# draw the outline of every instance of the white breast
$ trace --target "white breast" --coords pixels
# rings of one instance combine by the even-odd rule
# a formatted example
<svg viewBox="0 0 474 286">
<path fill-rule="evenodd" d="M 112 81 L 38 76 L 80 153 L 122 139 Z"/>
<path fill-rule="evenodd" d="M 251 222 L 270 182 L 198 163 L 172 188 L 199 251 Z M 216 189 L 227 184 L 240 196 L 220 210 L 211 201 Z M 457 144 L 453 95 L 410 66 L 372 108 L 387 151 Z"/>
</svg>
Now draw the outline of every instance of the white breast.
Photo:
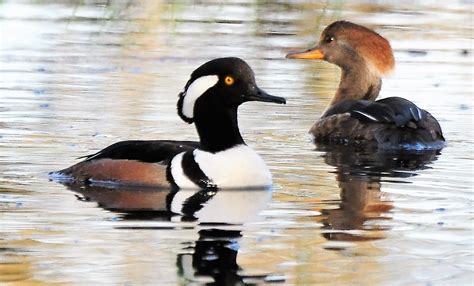
<svg viewBox="0 0 474 286">
<path fill-rule="evenodd" d="M 271 174 L 262 158 L 252 149 L 245 145 L 239 145 L 227 150 L 215 153 L 211 153 L 196 149 L 194 152 L 195 160 L 206 175 L 209 178 L 220 188 L 244 188 L 270 186 L 272 182 Z"/>
</svg>

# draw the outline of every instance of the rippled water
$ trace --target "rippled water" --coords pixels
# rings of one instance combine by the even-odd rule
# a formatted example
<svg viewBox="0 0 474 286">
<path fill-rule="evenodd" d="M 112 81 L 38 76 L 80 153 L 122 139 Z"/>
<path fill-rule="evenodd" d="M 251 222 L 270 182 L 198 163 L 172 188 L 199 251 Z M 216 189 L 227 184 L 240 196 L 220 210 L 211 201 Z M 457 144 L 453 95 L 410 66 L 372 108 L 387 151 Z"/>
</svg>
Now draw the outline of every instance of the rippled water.
<svg viewBox="0 0 474 286">
<path fill-rule="evenodd" d="M 243 1 L 200 1 L 195 3 L 167 1 L 0 1 L 0 282 L 92 285 L 96 284 L 135 285 L 158 283 L 162 285 L 218 283 L 236 284 L 240 283 L 399 285 L 457 285 L 473 283 L 473 104 L 473 63 L 472 4 L 468 1 L 443 2 L 423 1 L 402 5 L 387 1 L 339 2 L 332 4 L 307 1 Z M 240 126 L 246 142 L 260 153 L 271 168 L 275 182 L 273 191 L 230 191 L 204 195 L 213 196 L 208 209 L 179 216 L 165 212 L 164 192 L 134 189 L 114 190 L 64 186 L 48 180 L 47 172 L 71 165 L 78 156 L 89 154 L 117 141 L 128 139 L 197 139 L 194 127 L 182 122 L 176 114 L 176 98 L 192 71 L 206 60 L 221 56 L 240 56 L 254 68 L 259 85 L 270 93 L 288 98 L 287 106 L 257 103 L 248 103 L 240 108 Z M 347 19 L 373 28 L 391 40 L 397 62 L 396 73 L 384 80 L 382 96 L 404 96 L 438 117 L 449 145 L 439 153 L 393 156 L 344 148 L 316 148 L 305 134 L 329 102 L 337 86 L 339 70 L 330 64 L 313 61 L 288 60 L 283 57 L 289 49 L 308 47 L 315 41 L 323 27 L 337 19 Z"/>
</svg>

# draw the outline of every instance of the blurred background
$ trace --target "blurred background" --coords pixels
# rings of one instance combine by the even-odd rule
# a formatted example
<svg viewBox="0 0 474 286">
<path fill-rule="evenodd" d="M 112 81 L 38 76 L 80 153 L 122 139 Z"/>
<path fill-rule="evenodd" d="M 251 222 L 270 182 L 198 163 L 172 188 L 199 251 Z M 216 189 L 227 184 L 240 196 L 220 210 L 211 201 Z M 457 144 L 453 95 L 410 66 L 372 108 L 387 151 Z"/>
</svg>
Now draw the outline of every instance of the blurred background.
<svg viewBox="0 0 474 286">
<path fill-rule="evenodd" d="M 0 284 L 25 285 L 60 284 L 74 285 L 109 284 L 114 285 L 241 284 L 265 284 L 460 285 L 473 284 L 473 99 L 473 1 L 250 1 L 146 1 L 4 1 L 0 3 Z M 124 202 L 131 196 L 149 202 L 157 199 L 151 190 L 129 190 L 117 195 L 106 190 L 72 189 L 48 180 L 48 172 L 70 166 L 80 156 L 92 153 L 120 140 L 135 139 L 167 139 L 198 140 L 194 127 L 181 121 L 176 114 L 176 100 L 193 70 L 210 59 L 226 56 L 242 57 L 254 69 L 259 86 L 271 94 L 287 97 L 287 106 L 258 103 L 247 103 L 239 109 L 240 128 L 245 141 L 264 157 L 274 176 L 273 192 L 222 193 L 221 206 L 242 200 L 244 208 L 235 213 L 229 210 L 218 216 L 195 215 L 191 220 L 154 211 L 131 213 Z M 381 97 L 400 96 L 411 100 L 434 115 L 440 122 L 449 145 L 440 152 L 387 158 L 382 154 L 339 148 L 323 150 L 312 145 L 307 132 L 334 95 L 339 79 L 339 69 L 327 63 L 284 59 L 289 50 L 313 46 L 325 26 L 342 18 L 376 30 L 391 42 L 397 63 L 396 71 L 383 82 Z"/>
</svg>

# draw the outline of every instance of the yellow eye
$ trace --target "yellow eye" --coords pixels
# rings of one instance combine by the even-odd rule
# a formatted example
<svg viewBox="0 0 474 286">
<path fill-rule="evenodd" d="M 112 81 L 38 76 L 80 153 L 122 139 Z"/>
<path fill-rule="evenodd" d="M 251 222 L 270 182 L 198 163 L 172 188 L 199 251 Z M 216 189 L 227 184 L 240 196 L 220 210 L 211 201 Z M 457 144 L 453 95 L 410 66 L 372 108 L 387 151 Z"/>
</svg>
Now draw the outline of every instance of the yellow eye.
<svg viewBox="0 0 474 286">
<path fill-rule="evenodd" d="M 225 81 L 226 85 L 230 85 L 229 86 L 233 84 L 234 82 L 234 78 L 230 76 L 226 76 L 225 79 Z"/>
</svg>

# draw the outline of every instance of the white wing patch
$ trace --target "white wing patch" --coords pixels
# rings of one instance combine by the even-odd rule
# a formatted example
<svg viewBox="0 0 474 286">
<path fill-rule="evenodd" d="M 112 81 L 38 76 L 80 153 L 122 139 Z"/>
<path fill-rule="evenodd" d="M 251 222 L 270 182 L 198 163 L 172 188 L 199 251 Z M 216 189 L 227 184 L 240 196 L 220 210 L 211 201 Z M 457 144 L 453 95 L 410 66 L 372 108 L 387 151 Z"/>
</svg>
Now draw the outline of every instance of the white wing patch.
<svg viewBox="0 0 474 286">
<path fill-rule="evenodd" d="M 422 115 L 421 111 L 417 106 L 417 110 L 420 121 L 422 119 Z"/>
<path fill-rule="evenodd" d="M 376 118 L 368 114 L 361 111 L 356 110 L 352 111 L 360 114 L 373 121 L 377 122 L 380 121 Z"/>
<path fill-rule="evenodd" d="M 249 147 L 245 145 L 239 145 L 232 148 L 216 153 L 211 153 L 196 149 L 194 152 L 195 160 L 205 174 L 210 179 L 216 184 L 218 188 L 240 188 L 259 187 L 270 186 L 272 183 L 272 177 L 270 172 L 262 158 L 253 150 Z"/>
<path fill-rule="evenodd" d="M 412 116 L 415 120 L 417 120 L 417 116 L 414 112 L 413 108 L 411 108 L 409 109 Z M 418 114 L 419 116 L 419 111 Z"/>
<path fill-rule="evenodd" d="M 195 79 L 185 92 L 182 109 L 182 114 L 189 118 L 193 118 L 194 109 L 195 101 L 206 91 L 217 83 L 219 79 L 217 75 L 208 75 L 210 76 L 205 76 Z"/>
<path fill-rule="evenodd" d="M 413 108 L 410 107 L 410 111 L 412 116 L 415 120 L 416 121 L 423 119 L 422 116 L 421 110 L 417 107 Z M 416 115 L 414 110 L 414 109 L 416 110 Z"/>
</svg>

